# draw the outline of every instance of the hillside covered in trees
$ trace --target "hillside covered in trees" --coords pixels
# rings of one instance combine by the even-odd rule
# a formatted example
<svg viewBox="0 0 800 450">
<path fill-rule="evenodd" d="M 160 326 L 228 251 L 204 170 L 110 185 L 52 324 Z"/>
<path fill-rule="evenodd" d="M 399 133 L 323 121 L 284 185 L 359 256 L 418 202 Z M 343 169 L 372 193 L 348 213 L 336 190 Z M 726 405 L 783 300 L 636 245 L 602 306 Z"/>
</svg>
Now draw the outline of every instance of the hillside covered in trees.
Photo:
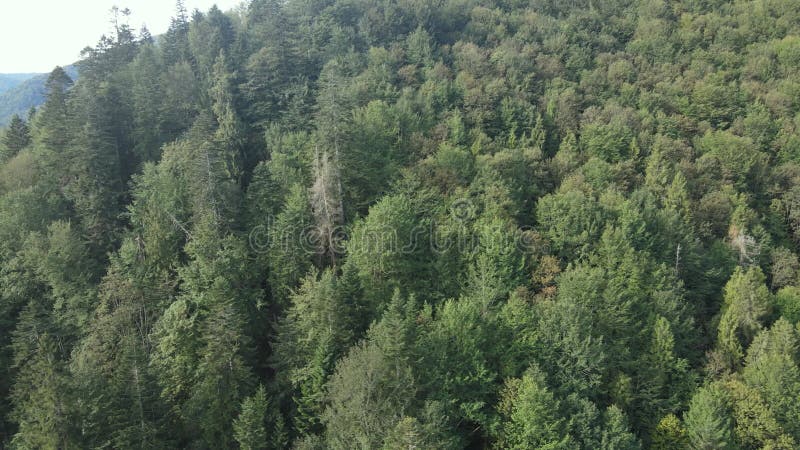
<svg viewBox="0 0 800 450">
<path fill-rule="evenodd" d="M 4 93 L 4 92 L 17 86 L 27 80 L 37 75 L 35 74 L 0 74 L 0 94 Z"/>
<path fill-rule="evenodd" d="M 0 127 L 8 126 L 15 115 L 25 118 L 32 108 L 41 106 L 45 100 L 45 86 L 48 78 L 48 74 L 12 75 L 0 75 Z M 77 69 L 73 66 L 67 66 L 63 70 L 75 81 L 78 76 Z"/>
<path fill-rule="evenodd" d="M 253 0 L 236 12 L 187 12 L 180 1 L 168 33 L 156 39 L 125 24 L 125 12 L 117 10 L 115 32 L 84 52 L 78 81 L 57 67 L 47 79 L 45 104 L 29 117 L 14 119 L 0 134 L 0 445 L 10 449 L 773 449 L 797 449 L 800 440 L 800 0 Z"/>
</svg>

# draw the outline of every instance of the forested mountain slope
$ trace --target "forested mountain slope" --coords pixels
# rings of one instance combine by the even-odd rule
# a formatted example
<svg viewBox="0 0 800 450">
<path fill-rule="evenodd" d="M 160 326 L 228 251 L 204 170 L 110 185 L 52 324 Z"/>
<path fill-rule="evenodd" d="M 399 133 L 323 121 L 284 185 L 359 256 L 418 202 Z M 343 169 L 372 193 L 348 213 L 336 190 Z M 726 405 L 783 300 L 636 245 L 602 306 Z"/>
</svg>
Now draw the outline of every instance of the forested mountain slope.
<svg viewBox="0 0 800 450">
<path fill-rule="evenodd" d="M 17 78 L 11 83 L 7 84 L 5 90 L 2 85 L 2 79 L 3 75 L 0 75 L 0 126 L 7 126 L 15 114 L 21 117 L 26 117 L 31 108 L 37 107 L 43 104 L 45 100 L 45 85 L 48 78 L 48 74 L 32 74 L 30 75 L 21 75 Z M 69 66 L 64 69 L 71 78 L 77 79 L 77 69 L 73 66 Z"/>
<path fill-rule="evenodd" d="M 17 86 L 23 82 L 37 75 L 38 74 L 0 74 L 0 94 L 8 90 Z"/>
<path fill-rule="evenodd" d="M 0 441 L 5 448 L 480 449 L 795 449 L 800 443 L 800 2 L 796 0 L 527 0 L 254 0 L 240 13 L 187 13 L 180 2 L 168 33 L 157 42 L 122 25 L 85 55 L 77 82 L 57 68 L 46 82 L 46 102 L 27 122 L 18 118 L 2 133 L 0 184 Z"/>
</svg>

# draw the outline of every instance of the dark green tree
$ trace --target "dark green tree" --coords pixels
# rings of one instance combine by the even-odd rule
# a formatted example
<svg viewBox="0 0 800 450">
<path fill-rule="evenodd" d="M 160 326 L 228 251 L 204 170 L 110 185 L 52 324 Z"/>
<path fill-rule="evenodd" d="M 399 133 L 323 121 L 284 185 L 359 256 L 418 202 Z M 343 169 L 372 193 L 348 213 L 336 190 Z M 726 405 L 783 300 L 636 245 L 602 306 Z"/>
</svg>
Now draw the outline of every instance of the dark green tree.
<svg viewBox="0 0 800 450">
<path fill-rule="evenodd" d="M 2 156 L 3 160 L 8 160 L 16 155 L 30 144 L 31 140 L 30 130 L 26 122 L 21 119 L 18 115 L 14 115 L 11 120 L 6 130 L 2 140 L 5 152 Z"/>
<path fill-rule="evenodd" d="M 234 430 L 235 438 L 238 443 L 240 448 L 244 450 L 262 450 L 267 448 L 268 442 L 268 436 L 266 426 L 266 417 L 269 406 L 266 392 L 262 384 L 253 395 L 245 399 L 242 404 L 241 411 L 234 423 Z"/>
</svg>

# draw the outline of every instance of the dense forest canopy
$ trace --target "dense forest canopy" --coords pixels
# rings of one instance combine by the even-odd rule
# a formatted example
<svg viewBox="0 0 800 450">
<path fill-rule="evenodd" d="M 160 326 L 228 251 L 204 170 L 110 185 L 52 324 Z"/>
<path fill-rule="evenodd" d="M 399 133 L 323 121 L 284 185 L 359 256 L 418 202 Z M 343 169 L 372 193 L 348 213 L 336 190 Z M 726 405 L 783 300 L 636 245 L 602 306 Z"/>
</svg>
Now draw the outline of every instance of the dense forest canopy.
<svg viewBox="0 0 800 450">
<path fill-rule="evenodd" d="M 126 25 L 127 10 L 114 9 L 114 32 L 83 52 L 77 81 L 57 67 L 47 79 L 45 104 L 25 117 L 16 116 L 0 134 L 0 445 L 13 449 L 286 449 L 796 449 L 800 442 L 800 0 L 252 0 L 236 12 L 188 12 L 180 0 L 168 33 L 155 37 Z"/>
</svg>

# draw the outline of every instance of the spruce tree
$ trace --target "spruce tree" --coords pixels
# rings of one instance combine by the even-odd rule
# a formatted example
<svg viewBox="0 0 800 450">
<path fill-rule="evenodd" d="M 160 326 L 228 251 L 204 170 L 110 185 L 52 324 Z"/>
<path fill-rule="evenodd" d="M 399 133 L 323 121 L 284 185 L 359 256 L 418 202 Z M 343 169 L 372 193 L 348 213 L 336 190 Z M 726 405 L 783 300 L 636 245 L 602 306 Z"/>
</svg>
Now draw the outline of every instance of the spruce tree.
<svg viewBox="0 0 800 450">
<path fill-rule="evenodd" d="M 691 399 L 689 410 L 685 413 L 685 419 L 687 435 L 693 448 L 702 450 L 723 449 L 733 448 L 732 421 L 731 414 L 724 391 L 717 383 L 700 388 Z"/>
<path fill-rule="evenodd" d="M 2 142 L 4 146 L 5 153 L 1 157 L 4 161 L 13 157 L 30 144 L 31 140 L 30 130 L 26 122 L 21 119 L 19 115 L 14 115 L 11 120 L 3 136 Z"/>
<path fill-rule="evenodd" d="M 268 406 L 267 395 L 264 386 L 261 384 L 254 394 L 243 401 L 239 415 L 234 422 L 234 430 L 235 438 L 242 450 L 261 450 L 267 448 L 268 438 L 266 427 L 266 417 Z"/>
</svg>

